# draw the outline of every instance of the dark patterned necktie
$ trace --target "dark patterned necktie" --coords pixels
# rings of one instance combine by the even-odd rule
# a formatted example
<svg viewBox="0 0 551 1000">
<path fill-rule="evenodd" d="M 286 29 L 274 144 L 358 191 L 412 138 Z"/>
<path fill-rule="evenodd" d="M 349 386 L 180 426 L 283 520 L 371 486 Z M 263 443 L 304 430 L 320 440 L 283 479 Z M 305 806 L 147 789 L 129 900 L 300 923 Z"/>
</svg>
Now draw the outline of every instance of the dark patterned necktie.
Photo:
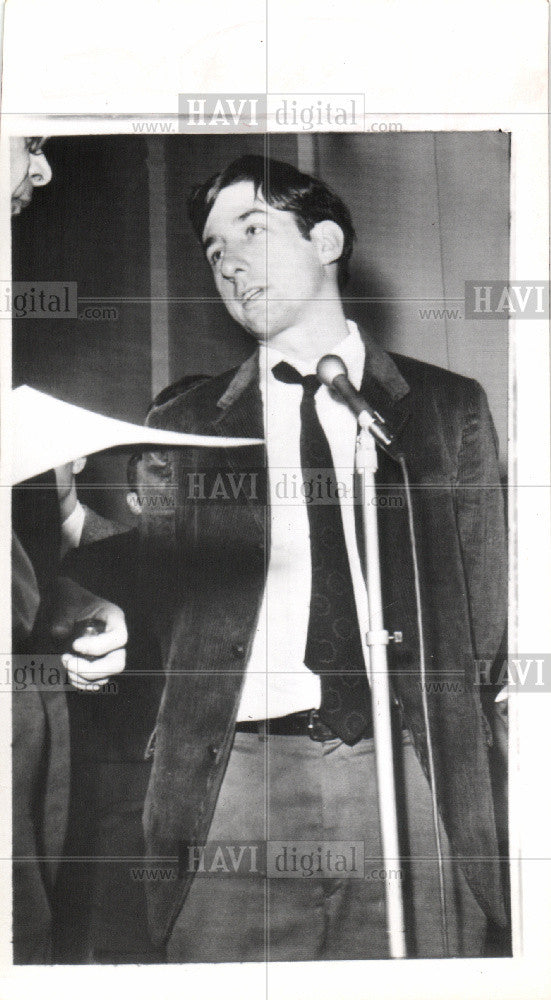
<svg viewBox="0 0 551 1000">
<path fill-rule="evenodd" d="M 301 464 L 306 498 L 319 482 L 323 485 L 323 501 L 315 497 L 307 505 L 309 523 L 312 573 L 312 593 L 304 663 L 310 670 L 321 675 L 322 693 L 320 716 L 336 735 L 351 745 L 365 733 L 371 731 L 371 703 L 365 669 L 351 575 L 338 496 L 337 481 L 329 444 L 318 417 L 315 398 L 321 383 L 315 375 L 301 376 L 297 370 L 285 362 L 280 362 L 272 369 L 276 379 L 285 383 L 302 385 L 300 447 Z"/>
</svg>

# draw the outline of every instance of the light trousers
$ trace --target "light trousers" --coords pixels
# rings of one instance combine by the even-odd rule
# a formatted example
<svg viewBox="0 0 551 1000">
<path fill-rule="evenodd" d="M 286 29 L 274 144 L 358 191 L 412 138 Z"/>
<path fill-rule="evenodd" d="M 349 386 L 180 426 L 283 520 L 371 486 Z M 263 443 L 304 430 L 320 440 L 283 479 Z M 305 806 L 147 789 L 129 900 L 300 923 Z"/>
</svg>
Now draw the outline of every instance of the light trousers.
<svg viewBox="0 0 551 1000">
<path fill-rule="evenodd" d="M 337 739 L 316 744 L 306 736 L 264 736 L 237 733 L 211 826 L 203 868 L 195 877 L 168 944 L 169 962 L 204 962 L 372 959 L 389 957 L 386 923 L 385 879 L 399 879 L 404 895 L 408 957 L 443 957 L 438 876 L 429 786 L 418 761 L 409 735 L 405 732 L 399 765 L 401 857 L 386 870 L 381 855 L 373 740 L 363 740 L 351 748 Z M 451 859 L 448 840 L 441 826 L 451 956 L 479 956 L 483 950 L 486 921 L 456 863 Z M 259 870 L 258 855 L 250 852 L 263 843 L 269 857 L 268 872 Z"/>
</svg>

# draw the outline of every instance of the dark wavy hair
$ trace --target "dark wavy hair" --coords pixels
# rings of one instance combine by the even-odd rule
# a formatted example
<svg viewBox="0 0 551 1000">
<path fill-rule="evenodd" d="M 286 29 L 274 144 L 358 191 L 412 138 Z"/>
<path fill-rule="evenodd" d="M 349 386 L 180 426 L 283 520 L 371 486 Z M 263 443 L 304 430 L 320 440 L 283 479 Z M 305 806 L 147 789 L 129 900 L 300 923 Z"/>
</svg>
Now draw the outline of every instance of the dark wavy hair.
<svg viewBox="0 0 551 1000">
<path fill-rule="evenodd" d="M 225 169 L 194 188 L 188 202 L 189 217 L 195 233 L 200 241 L 209 214 L 220 192 L 225 188 L 242 181 L 252 181 L 256 195 L 259 191 L 267 204 L 276 209 L 291 212 L 303 237 L 309 240 L 311 231 L 316 223 L 331 219 L 339 225 L 344 235 L 343 251 L 338 263 L 338 287 L 343 288 L 348 278 L 348 267 L 352 252 L 355 234 L 349 210 L 342 200 L 323 182 L 300 171 L 291 165 L 259 155 L 246 155 L 234 161 Z"/>
</svg>

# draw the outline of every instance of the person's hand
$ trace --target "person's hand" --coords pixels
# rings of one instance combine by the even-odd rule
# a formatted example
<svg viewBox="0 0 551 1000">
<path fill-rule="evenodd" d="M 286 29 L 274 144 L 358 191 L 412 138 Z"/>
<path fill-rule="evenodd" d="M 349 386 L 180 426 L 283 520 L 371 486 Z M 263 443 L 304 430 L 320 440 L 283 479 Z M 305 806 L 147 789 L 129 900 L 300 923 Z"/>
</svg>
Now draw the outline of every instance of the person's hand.
<svg viewBox="0 0 551 1000">
<path fill-rule="evenodd" d="M 110 677 L 121 673 L 125 666 L 125 648 L 128 638 L 124 613 L 118 606 L 94 595 L 67 578 L 60 578 L 58 582 L 56 607 L 53 617 L 51 630 L 55 638 L 62 643 L 66 641 L 68 651 L 63 653 L 62 658 L 70 683 L 79 690 L 96 690 Z M 75 637 L 79 624 L 91 619 L 101 622 L 104 628 L 96 634 L 88 634 Z"/>
</svg>

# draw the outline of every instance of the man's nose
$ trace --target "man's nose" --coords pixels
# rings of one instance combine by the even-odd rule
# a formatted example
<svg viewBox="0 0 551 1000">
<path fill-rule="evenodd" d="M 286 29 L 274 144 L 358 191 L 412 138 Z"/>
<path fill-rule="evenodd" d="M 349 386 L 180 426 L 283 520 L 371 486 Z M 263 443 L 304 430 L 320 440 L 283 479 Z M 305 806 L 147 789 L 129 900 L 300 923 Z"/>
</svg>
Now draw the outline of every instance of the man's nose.
<svg viewBox="0 0 551 1000">
<path fill-rule="evenodd" d="M 44 153 L 30 154 L 30 160 L 28 176 L 31 181 L 32 185 L 37 187 L 46 185 L 51 180 L 52 172 L 49 164 Z"/>
<path fill-rule="evenodd" d="M 237 275 L 247 270 L 247 262 L 246 257 L 239 245 L 234 245 L 226 247 L 222 260 L 221 267 L 221 272 L 223 277 L 230 280 L 234 279 Z"/>
</svg>

